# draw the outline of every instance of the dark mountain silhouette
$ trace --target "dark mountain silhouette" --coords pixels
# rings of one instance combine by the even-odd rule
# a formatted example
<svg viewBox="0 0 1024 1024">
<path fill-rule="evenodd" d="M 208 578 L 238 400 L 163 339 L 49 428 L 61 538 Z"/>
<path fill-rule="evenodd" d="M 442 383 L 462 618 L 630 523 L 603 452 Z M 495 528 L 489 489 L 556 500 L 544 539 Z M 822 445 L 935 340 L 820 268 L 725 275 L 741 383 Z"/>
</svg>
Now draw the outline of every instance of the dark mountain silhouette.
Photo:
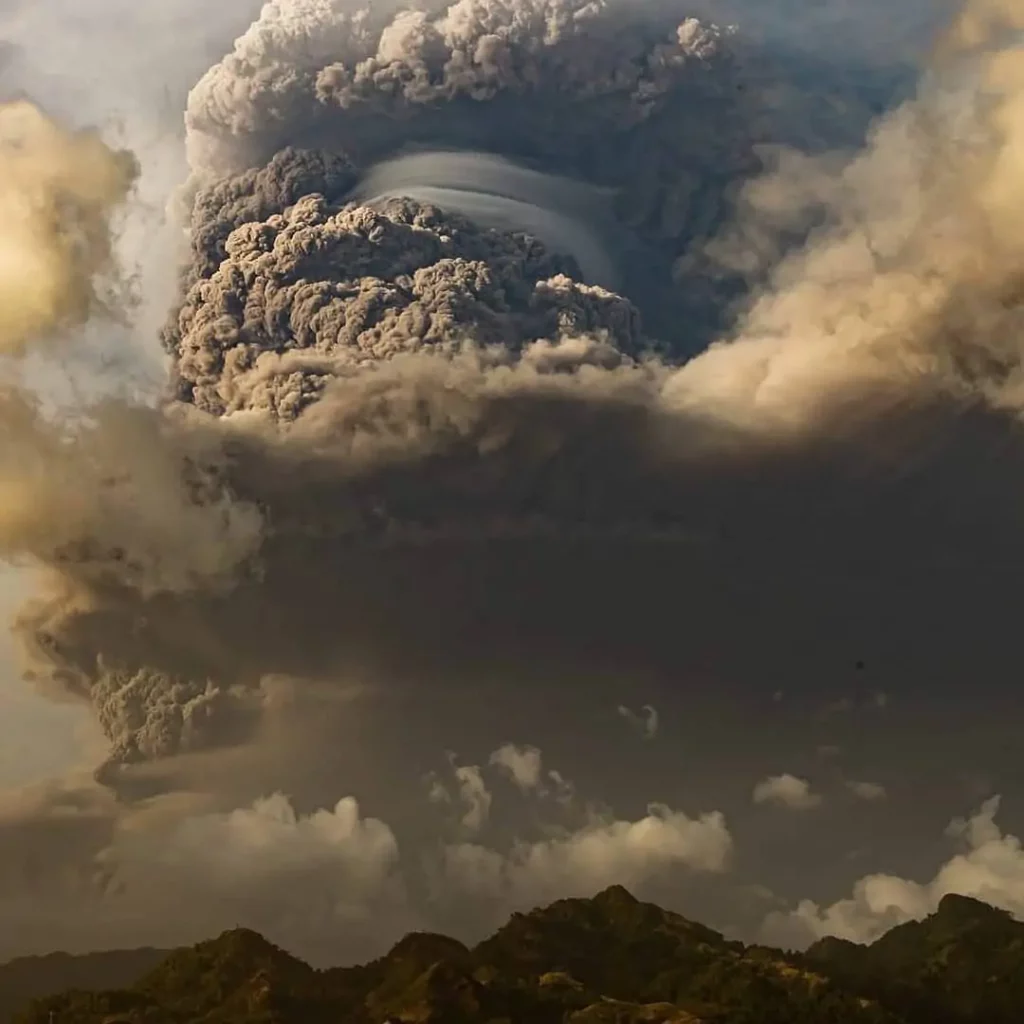
<svg viewBox="0 0 1024 1024">
<path fill-rule="evenodd" d="M 7 1022 L 16 1011 L 33 1000 L 67 989 L 113 989 L 132 985 L 167 957 L 170 951 L 148 948 L 73 955 L 59 952 L 46 955 L 19 958 L 0 965 L 0 1022 Z"/>
<path fill-rule="evenodd" d="M 986 904 L 962 897 L 946 897 L 932 917 L 893 929 L 870 947 L 827 938 L 800 955 L 731 941 L 707 927 L 638 900 L 621 887 L 612 887 L 589 899 L 566 899 L 513 918 L 493 936 L 472 949 L 444 936 L 418 932 L 405 937 L 386 955 L 362 966 L 315 970 L 250 930 L 236 929 L 196 946 L 172 951 L 129 986 L 101 991 L 84 965 L 91 960 L 109 973 L 119 957 L 125 958 L 121 977 L 129 977 L 153 950 L 54 960 L 54 989 L 73 976 L 73 989 L 34 1000 L 15 1018 L 18 1024 L 356 1024 L 1011 1024 L 1024 1020 L 1024 926 Z M 51 958 L 17 961 L 0 970 L 17 982 L 17 971 Z M 82 962 L 72 973 L 66 961 Z"/>
<path fill-rule="evenodd" d="M 836 939 L 825 939 L 815 944 L 804 954 L 807 961 L 848 988 L 900 1009 L 909 1019 L 930 1021 L 934 1024 L 1020 1024 L 1024 1019 L 1024 926 L 1005 912 L 966 896 L 948 895 L 942 899 L 935 914 L 921 922 L 911 922 L 892 929 L 868 947 Z"/>
</svg>

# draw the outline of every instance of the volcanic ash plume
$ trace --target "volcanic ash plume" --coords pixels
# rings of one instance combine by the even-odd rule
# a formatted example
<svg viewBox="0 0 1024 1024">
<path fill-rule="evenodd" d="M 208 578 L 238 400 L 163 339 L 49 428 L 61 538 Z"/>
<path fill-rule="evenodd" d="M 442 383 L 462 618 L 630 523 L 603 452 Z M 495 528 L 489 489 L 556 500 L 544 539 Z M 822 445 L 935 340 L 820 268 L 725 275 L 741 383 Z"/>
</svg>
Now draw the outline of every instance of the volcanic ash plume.
<svg viewBox="0 0 1024 1024">
<path fill-rule="evenodd" d="M 49 411 L 22 381 L 20 359 L 11 360 L 0 395 L 0 553 L 8 560 L 46 568 L 53 586 L 43 604 L 82 610 L 88 605 L 88 581 L 146 593 L 223 582 L 251 552 L 261 526 L 256 511 L 232 504 L 216 474 L 222 446 L 184 418 L 111 398 L 84 409 Z M 40 346 L 46 356 L 74 343 L 75 330 L 96 313 L 120 314 L 126 295 L 112 256 L 111 222 L 132 188 L 136 164 L 130 153 L 113 151 L 94 133 L 68 131 L 27 101 L 0 107 L 0 209 L 5 221 L 0 243 L 0 341 L 9 357 L 22 357 Z M 43 657 L 53 671 L 60 653 L 50 648 Z"/>
<path fill-rule="evenodd" d="M 399 144 L 422 140 L 436 146 L 447 130 L 469 140 L 482 127 L 486 104 L 508 98 L 502 109 L 517 107 L 511 122 L 492 123 L 480 145 L 503 135 L 542 144 L 548 150 L 599 141 L 595 125 L 624 128 L 649 118 L 661 108 L 680 79 L 700 77 L 700 69 L 718 58 L 719 30 L 676 15 L 646 17 L 615 1 L 585 4 L 577 0 L 516 0 L 491 4 L 464 0 L 405 11 L 392 2 L 354 11 L 342 2 L 287 1 L 267 4 L 258 20 L 237 42 L 233 53 L 209 71 L 191 93 L 187 115 L 191 159 L 196 168 L 223 174 L 267 158 L 285 143 L 307 142 L 345 125 L 344 146 L 362 162 L 390 152 Z M 572 110 L 577 122 L 556 115 Z"/>
<path fill-rule="evenodd" d="M 1017 164 L 1015 50 L 960 51 L 990 92 L 957 121 L 929 91 L 876 126 L 869 148 L 853 159 L 777 153 L 778 171 L 747 184 L 758 140 L 788 141 L 745 85 L 761 74 L 730 36 L 663 3 L 641 18 L 632 4 L 462 2 L 425 11 L 345 13 L 334 3 L 274 3 L 193 91 L 188 114 L 195 194 L 183 298 L 164 335 L 174 363 L 174 398 L 140 446 L 163 454 L 143 469 L 177 497 L 124 534 L 134 544 L 120 561 L 178 573 L 177 587 L 143 586 L 152 576 L 90 572 L 96 548 L 80 545 L 52 558 L 66 591 L 24 619 L 40 672 L 95 703 L 119 763 L 245 740 L 267 708 L 272 678 L 439 692 L 445 687 L 512 691 L 538 680 L 587 687 L 644 676 L 677 681 L 702 662 L 760 679 L 761 655 L 785 648 L 792 622 L 812 621 L 821 647 L 853 644 L 850 630 L 880 628 L 907 607 L 933 610 L 904 624 L 906 650 L 930 650 L 933 628 L 1021 550 L 1019 449 L 1005 417 L 1019 408 L 1019 217 L 1011 185 Z M 735 333 L 687 364 L 701 322 L 625 279 L 621 294 L 585 281 L 579 258 L 560 244 L 415 195 L 416 181 L 374 188 L 417 143 L 437 153 L 481 149 L 518 167 L 511 175 L 583 179 L 599 195 L 615 192 L 610 215 L 641 269 L 662 267 L 667 293 L 705 294 L 687 271 L 730 195 L 742 215 L 712 248 L 717 261 L 778 256 L 784 241 L 809 234 L 809 244 L 783 260 Z M 947 608 L 917 582 L 952 550 Z M 200 469 L 197 489 L 173 490 L 182 462 Z M 466 194 L 482 183 L 459 164 L 449 188 Z"/>
<path fill-rule="evenodd" d="M 208 460 L 219 458 L 217 451 L 188 430 L 169 431 L 162 414 L 116 401 L 103 402 L 72 422 L 44 411 L 31 392 L 18 383 L 16 361 L 0 396 L 2 514 L 0 518 L 0 548 L 9 559 L 27 556 L 49 565 L 63 565 L 75 575 L 106 576 L 147 589 L 187 585 L 190 580 L 220 573 L 238 554 L 236 545 L 228 544 L 230 511 L 210 511 L 199 498 L 207 484 Z M 0 341 L 8 355 L 21 356 L 42 342 L 72 344 L 74 329 L 99 311 L 117 315 L 126 297 L 112 255 L 111 221 L 132 187 L 136 166 L 131 153 L 111 151 L 95 133 L 68 131 L 26 101 L 0 107 L 0 207 L 5 219 L 0 247 Z M 186 522 L 195 533 L 188 541 L 177 532 Z"/>
<path fill-rule="evenodd" d="M 590 270 L 588 284 L 618 283 L 643 309 L 649 330 L 689 354 L 700 350 L 720 316 L 719 305 L 734 283 L 718 281 L 700 255 L 701 245 L 728 216 L 736 184 L 759 167 L 755 148 L 763 142 L 829 147 L 853 142 L 866 117 L 866 101 L 841 83 L 817 78 L 815 86 L 829 103 L 811 104 L 785 61 L 771 58 L 727 29 L 689 17 L 685 3 L 673 0 L 637 5 L 626 0 L 526 0 L 433 2 L 411 11 L 387 2 L 354 12 L 347 2 L 291 2 L 270 3 L 225 59 L 206 74 L 190 95 L 186 118 L 190 161 L 201 182 L 258 167 L 285 146 L 341 153 L 373 181 L 375 165 L 422 149 L 508 160 L 536 174 L 519 208 L 517 228 L 533 231 L 572 212 L 543 180 L 552 175 L 598 186 L 613 206 L 618 230 L 599 225 L 614 266 Z M 463 210 L 469 190 L 493 201 L 504 197 L 478 161 L 474 180 L 458 182 L 461 199 L 433 196 L 436 205 Z M 406 198 L 444 182 L 404 179 Z M 822 118 L 826 104 L 843 115 Z"/>
</svg>

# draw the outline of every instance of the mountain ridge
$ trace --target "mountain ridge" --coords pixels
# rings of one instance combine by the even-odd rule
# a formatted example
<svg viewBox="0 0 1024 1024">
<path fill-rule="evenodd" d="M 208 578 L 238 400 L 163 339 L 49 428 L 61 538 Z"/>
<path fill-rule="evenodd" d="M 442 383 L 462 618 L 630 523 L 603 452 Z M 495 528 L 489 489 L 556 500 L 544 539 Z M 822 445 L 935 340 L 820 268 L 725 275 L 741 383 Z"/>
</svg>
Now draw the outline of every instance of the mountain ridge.
<svg viewBox="0 0 1024 1024">
<path fill-rule="evenodd" d="M 20 957 L 0 964 L 0 1022 L 7 1022 L 18 1008 L 35 999 L 46 997 L 61 989 L 80 988 L 91 984 L 99 988 L 113 989 L 131 985 L 170 954 L 171 950 L 148 947 L 74 954 L 59 952 Z"/>
<path fill-rule="evenodd" d="M 111 986 L 81 984 L 82 970 L 67 991 L 40 993 L 12 1019 L 20 1024 L 363 1024 L 840 1024 L 1019 1024 L 1024 1003 L 1024 926 L 1004 912 L 967 897 L 945 898 L 931 917 L 896 927 L 867 947 L 828 937 L 801 954 L 731 941 L 709 927 L 636 898 L 621 886 L 613 886 L 588 899 L 566 899 L 513 916 L 491 936 L 472 948 L 444 935 L 422 932 L 405 935 L 381 958 L 362 965 L 316 970 L 251 930 L 237 928 L 194 946 L 170 951 L 142 951 L 159 962 L 145 965 L 137 977 Z M 12 965 L 0 965 L 0 993 L 5 975 Z"/>
</svg>

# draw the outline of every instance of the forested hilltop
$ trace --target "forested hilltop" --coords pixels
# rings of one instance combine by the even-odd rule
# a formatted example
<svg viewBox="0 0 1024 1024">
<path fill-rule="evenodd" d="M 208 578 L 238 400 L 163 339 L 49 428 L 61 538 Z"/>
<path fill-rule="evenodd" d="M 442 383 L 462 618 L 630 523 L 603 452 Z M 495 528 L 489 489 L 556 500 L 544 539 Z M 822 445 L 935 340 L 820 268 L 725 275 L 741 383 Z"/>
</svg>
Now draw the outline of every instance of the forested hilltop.
<svg viewBox="0 0 1024 1024">
<path fill-rule="evenodd" d="M 96 983 L 87 979 L 89 958 L 31 958 L 0 967 L 0 993 L 16 990 L 19 973 L 32 963 L 38 993 L 40 965 L 52 961 L 54 989 L 62 976 L 80 987 L 31 1002 L 14 1019 L 20 1024 L 353 1024 L 766 1024 L 1018 1024 L 1024 1015 L 1024 925 L 978 900 L 949 895 L 926 921 L 898 926 L 869 947 L 826 938 L 801 955 L 730 941 L 707 927 L 638 900 L 621 887 L 611 887 L 591 899 L 567 899 L 513 918 L 494 935 L 472 949 L 444 935 L 408 934 L 386 956 L 362 966 L 315 970 L 251 931 L 237 928 L 207 942 L 162 955 L 153 950 L 94 955 Z M 146 972 L 130 987 L 97 991 L 106 979 L 133 971 Z"/>
</svg>

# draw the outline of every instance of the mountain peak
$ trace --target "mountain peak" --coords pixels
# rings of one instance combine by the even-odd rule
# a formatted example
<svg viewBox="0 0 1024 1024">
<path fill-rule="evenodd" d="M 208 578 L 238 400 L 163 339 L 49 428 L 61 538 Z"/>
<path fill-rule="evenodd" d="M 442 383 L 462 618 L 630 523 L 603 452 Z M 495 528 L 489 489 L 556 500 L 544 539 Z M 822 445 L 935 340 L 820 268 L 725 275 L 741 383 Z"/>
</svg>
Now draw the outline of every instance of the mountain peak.
<svg viewBox="0 0 1024 1024">
<path fill-rule="evenodd" d="M 469 950 L 462 942 L 447 936 L 430 932 L 411 932 L 398 941 L 387 954 L 386 960 L 406 959 L 422 961 L 426 967 L 433 962 L 448 959 L 456 960 L 468 956 Z"/>
<path fill-rule="evenodd" d="M 205 943 L 201 943 L 195 948 L 215 957 L 225 957 L 238 961 L 245 960 L 250 961 L 293 962 L 295 958 L 254 930 L 243 927 L 237 927 L 223 932 L 217 937 Z"/>
<path fill-rule="evenodd" d="M 959 920 L 1004 920 L 1010 918 L 1008 912 L 995 907 L 976 898 L 956 893 L 949 893 L 942 897 L 935 912 L 936 916 L 947 919 L 952 918 Z"/>
<path fill-rule="evenodd" d="M 638 904 L 639 900 L 623 886 L 618 884 L 610 886 L 596 894 L 593 898 L 593 902 L 604 905 L 619 906 L 629 906 Z"/>
<path fill-rule="evenodd" d="M 238 927 L 224 932 L 216 938 L 174 951 L 140 981 L 139 985 L 148 994 L 164 1001 L 193 995 L 195 987 L 204 985 L 207 979 L 216 978 L 218 986 L 224 991 L 249 985 L 255 978 L 272 974 L 276 976 L 307 976 L 313 973 L 311 968 L 251 929 Z"/>
<path fill-rule="evenodd" d="M 278 948 L 257 931 L 243 926 L 239 926 L 226 930 L 210 942 L 222 945 L 229 945 L 235 948 L 242 948 L 264 950 L 274 950 Z"/>
</svg>

